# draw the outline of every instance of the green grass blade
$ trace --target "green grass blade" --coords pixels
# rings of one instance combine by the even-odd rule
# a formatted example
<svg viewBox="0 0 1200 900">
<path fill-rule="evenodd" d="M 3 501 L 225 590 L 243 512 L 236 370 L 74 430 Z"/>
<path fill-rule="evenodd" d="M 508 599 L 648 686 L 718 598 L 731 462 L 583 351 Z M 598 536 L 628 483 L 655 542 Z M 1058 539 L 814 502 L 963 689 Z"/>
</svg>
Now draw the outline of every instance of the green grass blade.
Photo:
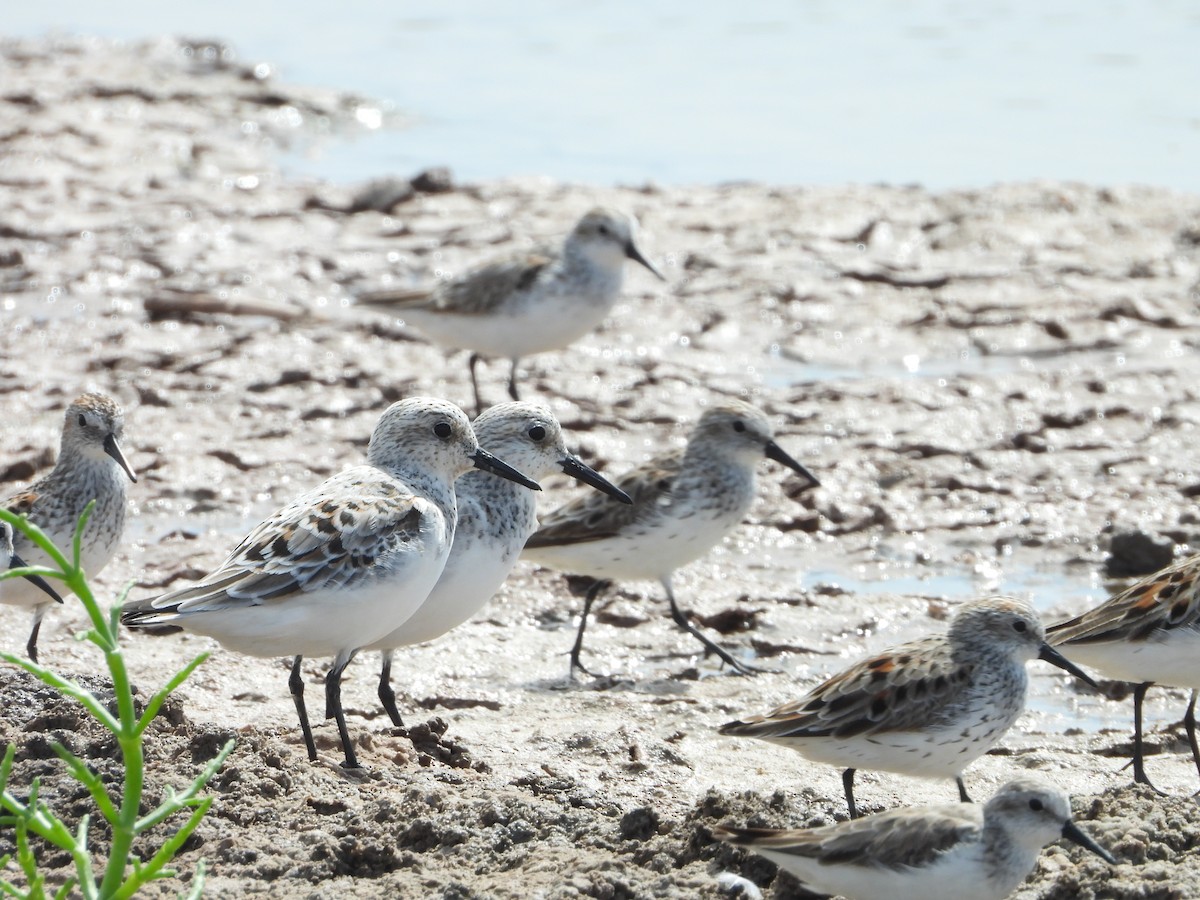
<svg viewBox="0 0 1200 900">
<path fill-rule="evenodd" d="M 67 766 L 71 775 L 88 789 L 101 813 L 107 821 L 111 822 L 115 820 L 117 812 L 100 777 L 91 771 L 86 764 L 58 742 L 53 742 L 51 746 L 54 751 Z"/>
<path fill-rule="evenodd" d="M 167 798 L 155 809 L 142 818 L 135 827 L 135 834 L 155 826 L 173 813 L 196 802 L 196 796 L 221 767 L 236 745 L 235 740 L 229 740 L 182 794 L 177 794 L 172 790 Z"/>
<path fill-rule="evenodd" d="M 203 652 L 190 661 L 187 665 L 173 676 L 166 685 L 153 695 L 147 705 L 138 723 L 136 730 L 139 734 L 144 732 L 151 722 L 155 718 L 168 696 L 176 690 L 209 656 L 209 652 Z"/>
<path fill-rule="evenodd" d="M 61 676 L 27 659 L 5 652 L 0 652 L 0 659 L 22 668 L 61 693 L 76 700 L 85 706 L 92 715 L 105 727 L 114 733 L 119 733 L 120 725 L 118 721 L 91 692 L 77 683 Z"/>
</svg>

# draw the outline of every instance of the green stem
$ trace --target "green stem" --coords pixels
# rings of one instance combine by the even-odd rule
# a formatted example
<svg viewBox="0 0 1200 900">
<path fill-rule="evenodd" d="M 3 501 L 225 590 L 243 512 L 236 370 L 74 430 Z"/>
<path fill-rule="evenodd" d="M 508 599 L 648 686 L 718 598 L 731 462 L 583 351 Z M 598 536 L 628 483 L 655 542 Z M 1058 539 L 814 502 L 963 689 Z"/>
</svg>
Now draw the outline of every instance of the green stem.
<svg viewBox="0 0 1200 900">
<path fill-rule="evenodd" d="M 117 702 L 120 727 L 117 737 L 121 751 L 125 774 L 124 789 L 119 814 L 112 826 L 113 831 L 109 859 L 100 888 L 100 897 L 113 897 L 122 883 L 134 839 L 144 785 L 144 758 L 141 735 L 132 692 L 123 658 L 117 648 L 114 634 L 113 649 L 106 654 Z"/>
</svg>

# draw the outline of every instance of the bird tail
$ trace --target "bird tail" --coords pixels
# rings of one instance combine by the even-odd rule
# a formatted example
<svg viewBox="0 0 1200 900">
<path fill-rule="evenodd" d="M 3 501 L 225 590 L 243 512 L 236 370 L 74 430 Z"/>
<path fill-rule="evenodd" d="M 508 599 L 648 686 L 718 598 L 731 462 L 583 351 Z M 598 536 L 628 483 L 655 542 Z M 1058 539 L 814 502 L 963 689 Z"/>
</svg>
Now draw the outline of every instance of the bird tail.
<svg viewBox="0 0 1200 900">
<path fill-rule="evenodd" d="M 367 292 L 356 295 L 356 305 L 386 309 L 399 309 L 419 307 L 427 303 L 433 293 L 428 289 L 387 289 Z"/>
</svg>

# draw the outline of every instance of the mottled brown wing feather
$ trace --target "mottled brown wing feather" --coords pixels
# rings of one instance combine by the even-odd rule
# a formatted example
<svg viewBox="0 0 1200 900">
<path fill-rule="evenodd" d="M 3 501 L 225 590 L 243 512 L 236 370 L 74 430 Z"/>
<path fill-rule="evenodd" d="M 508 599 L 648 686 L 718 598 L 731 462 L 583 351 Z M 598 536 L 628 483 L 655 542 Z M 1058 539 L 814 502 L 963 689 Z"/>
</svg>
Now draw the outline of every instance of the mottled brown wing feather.
<svg viewBox="0 0 1200 900">
<path fill-rule="evenodd" d="M 603 493 L 591 491 L 560 507 L 542 518 L 539 530 L 528 539 L 525 546 L 531 548 L 572 544 L 604 539 L 613 536 L 629 525 L 653 513 L 657 507 L 670 502 L 672 482 L 681 465 L 682 451 L 661 455 L 620 477 L 613 483 L 631 497 L 632 505 L 624 504 Z"/>
<path fill-rule="evenodd" d="M 971 664 L 953 659 L 949 643 L 936 637 L 912 642 L 860 662 L 816 687 L 802 699 L 780 707 L 766 714 L 721 726 L 722 734 L 776 738 L 791 737 L 846 737 L 871 733 L 879 730 L 902 731 L 914 725 L 924 724 L 966 686 L 971 676 Z"/>
<path fill-rule="evenodd" d="M 0 505 L 11 513 L 28 516 L 31 512 L 39 497 L 39 493 L 31 489 L 27 489 L 14 494 L 0 501 Z"/>
<path fill-rule="evenodd" d="M 1073 619 L 1051 626 L 1047 631 L 1049 641 L 1056 645 L 1071 643 L 1093 643 L 1145 639 L 1157 631 L 1167 631 L 1183 627 L 1200 628 L 1200 556 L 1194 556 L 1138 582 L 1097 607 Z"/>
<path fill-rule="evenodd" d="M 370 292 L 359 296 L 357 302 L 366 305 L 397 310 L 418 309 L 462 315 L 477 315 L 492 312 L 503 299 L 529 289 L 537 280 L 540 274 L 553 261 L 551 257 L 540 253 L 525 253 L 472 271 L 457 279 L 439 284 L 433 290 L 414 290 L 410 289 Z"/>
<path fill-rule="evenodd" d="M 473 271 L 461 278 L 440 285 L 431 301 L 430 308 L 442 312 L 449 312 L 461 315 L 476 315 L 493 311 L 501 301 L 510 296 L 527 290 L 535 283 L 539 275 L 552 261 L 550 257 L 540 254 L 527 254 L 501 262 L 494 263 Z"/>
<path fill-rule="evenodd" d="M 358 305 L 390 309 L 400 309 L 424 306 L 432 298 L 433 290 L 428 288 L 418 289 L 403 288 L 405 289 L 385 289 L 357 294 L 355 299 Z"/>
<path fill-rule="evenodd" d="M 357 483 L 357 497 L 349 501 L 333 479 L 310 494 L 303 496 L 264 521 L 239 544 L 219 569 L 200 582 L 155 598 L 126 603 L 121 621 L 135 626 L 144 619 L 152 621 L 163 611 L 184 612 L 257 605 L 296 593 L 328 588 L 351 586 L 368 575 L 377 558 L 400 551 L 404 545 L 418 539 L 424 523 L 424 509 L 429 505 L 383 479 L 371 484 Z"/>
<path fill-rule="evenodd" d="M 969 810 L 962 811 L 949 807 L 938 807 L 926 810 L 898 809 L 828 827 L 809 830 L 787 830 L 720 828 L 714 831 L 715 836 L 733 843 L 817 860 L 827 864 L 854 864 L 870 867 L 900 870 L 912 866 L 922 866 L 934 862 L 938 856 L 977 834 L 980 826 Z"/>
</svg>

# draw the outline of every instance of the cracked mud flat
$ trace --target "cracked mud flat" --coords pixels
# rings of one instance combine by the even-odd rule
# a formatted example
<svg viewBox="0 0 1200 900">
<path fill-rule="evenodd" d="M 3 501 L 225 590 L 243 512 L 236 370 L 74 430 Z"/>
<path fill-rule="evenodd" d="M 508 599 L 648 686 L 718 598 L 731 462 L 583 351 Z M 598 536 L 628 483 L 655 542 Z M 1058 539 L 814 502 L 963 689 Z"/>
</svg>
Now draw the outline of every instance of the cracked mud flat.
<svg viewBox="0 0 1200 900">
<path fill-rule="evenodd" d="M 5 491 L 50 466 L 65 404 L 86 387 L 111 392 L 127 407 L 127 451 L 139 474 L 125 546 L 99 580 L 102 595 L 149 594 L 203 574 L 266 512 L 360 457 L 385 405 L 417 392 L 470 402 L 465 356 L 444 354 L 396 321 L 352 308 L 356 289 L 427 282 L 496 253 L 559 237 L 588 206 L 609 203 L 641 218 L 643 249 L 669 273 L 665 286 L 630 268 L 625 298 L 602 329 L 566 351 L 526 361 L 524 393 L 550 401 L 583 458 L 612 475 L 683 439 L 699 405 L 718 395 L 747 396 L 777 419 L 781 444 L 820 475 L 822 489 L 799 496 L 799 481 L 763 462 L 758 503 L 733 539 L 678 575 L 679 596 L 738 652 L 781 671 L 752 678 L 727 677 L 672 626 L 654 585 L 622 585 L 589 630 L 588 662 L 630 678 L 609 689 L 564 681 L 578 601 L 560 576 L 522 564 L 493 605 L 449 638 L 398 655 L 395 682 L 412 736 L 391 727 L 375 701 L 376 658 L 351 666 L 344 694 L 366 776 L 343 775 L 332 726 L 317 727 L 321 761 L 309 765 L 301 748 L 282 661 L 237 658 L 202 638 L 128 638 L 131 671 L 145 693 L 199 650 L 216 649 L 155 726 L 148 748 L 152 786 L 186 783 L 229 735 L 239 746 L 212 785 L 216 805 L 178 861 L 185 874 L 206 858 L 214 897 L 718 897 L 717 872 L 740 872 L 779 898 L 800 894 L 766 862 L 711 843 L 705 829 L 718 822 L 803 826 L 843 816 L 840 773 L 768 744 L 717 737 L 720 722 L 783 702 L 856 657 L 938 627 L 964 596 L 1013 588 L 1054 619 L 1100 601 L 1112 535 L 1142 533 L 1151 552 L 1118 560 L 1137 570 L 1198 543 L 1200 198 L 1157 189 L 1041 183 L 937 194 L 906 187 L 589 187 L 532 180 L 457 186 L 435 179 L 392 187 L 392 210 L 348 212 L 362 187 L 291 181 L 278 172 L 277 149 L 352 123 L 360 98 L 262 81 L 217 46 L 0 41 L 0 480 Z M 1063 844 L 1048 848 L 1019 898 L 1179 898 L 1200 896 L 1197 776 L 1182 741 L 1183 692 L 1155 688 L 1148 704 L 1151 776 L 1178 799 L 1158 799 L 1119 771 L 1129 748 L 1130 706 L 1077 690 L 1055 671 L 1033 662 L 1030 710 L 999 748 L 967 770 L 968 787 L 981 798 L 1014 774 L 1034 770 L 1071 790 L 1078 819 L 1122 861 L 1114 868 Z M 63 738 L 105 770 L 113 747 L 72 708 L 12 669 L 0 672 L 0 740 L 19 744 L 18 780 L 42 775 L 49 795 L 74 815 L 85 808 L 48 749 L 46 733 Z M 94 675 L 99 656 L 71 638 L 85 620 L 71 608 L 52 611 L 41 633 L 43 661 L 78 676 Z M 953 799 L 954 785 L 862 772 L 858 794 L 866 810 Z M 4 648 L 23 648 L 28 617 L 0 610 Z M 505 364 L 484 371 L 487 398 L 504 400 Z M 310 704 L 318 700 L 324 660 L 306 664 Z M 547 483 L 547 505 L 571 496 L 565 483 Z M 168 880 L 147 894 L 172 896 L 182 885 Z"/>
</svg>

